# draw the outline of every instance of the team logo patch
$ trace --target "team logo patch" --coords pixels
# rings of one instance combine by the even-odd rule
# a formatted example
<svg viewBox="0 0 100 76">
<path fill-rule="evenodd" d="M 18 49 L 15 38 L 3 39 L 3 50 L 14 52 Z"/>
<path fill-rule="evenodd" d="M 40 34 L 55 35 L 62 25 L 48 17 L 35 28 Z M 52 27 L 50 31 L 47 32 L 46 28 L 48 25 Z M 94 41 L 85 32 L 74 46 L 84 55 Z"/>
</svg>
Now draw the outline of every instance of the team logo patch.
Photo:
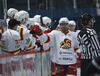
<svg viewBox="0 0 100 76">
<path fill-rule="evenodd" d="M 63 39 L 65 40 L 60 43 L 60 48 L 67 49 L 71 48 L 71 40 L 67 39 Z"/>
</svg>

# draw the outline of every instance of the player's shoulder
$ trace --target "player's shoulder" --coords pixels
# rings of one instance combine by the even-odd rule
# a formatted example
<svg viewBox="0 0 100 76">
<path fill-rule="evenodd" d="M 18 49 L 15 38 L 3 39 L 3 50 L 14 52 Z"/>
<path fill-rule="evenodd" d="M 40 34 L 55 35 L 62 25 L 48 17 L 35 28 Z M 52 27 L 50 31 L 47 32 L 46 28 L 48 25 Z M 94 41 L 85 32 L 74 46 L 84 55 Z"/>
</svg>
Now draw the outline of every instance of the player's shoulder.
<svg viewBox="0 0 100 76">
<path fill-rule="evenodd" d="M 17 31 L 13 30 L 11 30 L 13 38 L 14 37 L 15 38 L 20 37 L 20 35 Z"/>
<path fill-rule="evenodd" d="M 29 35 L 30 30 L 26 29 L 24 29 L 23 34 L 27 36 L 28 35 Z"/>
<path fill-rule="evenodd" d="M 62 32 L 58 30 L 54 30 L 50 32 L 53 33 L 57 33 Z"/>
<path fill-rule="evenodd" d="M 9 38 L 11 37 L 15 39 L 16 38 L 20 38 L 20 36 L 18 32 L 14 30 L 8 29 L 2 34 L 2 38 L 10 37 Z"/>
<path fill-rule="evenodd" d="M 75 33 L 77 32 L 69 31 L 68 30 L 68 34 L 73 35 L 77 34 Z"/>
</svg>

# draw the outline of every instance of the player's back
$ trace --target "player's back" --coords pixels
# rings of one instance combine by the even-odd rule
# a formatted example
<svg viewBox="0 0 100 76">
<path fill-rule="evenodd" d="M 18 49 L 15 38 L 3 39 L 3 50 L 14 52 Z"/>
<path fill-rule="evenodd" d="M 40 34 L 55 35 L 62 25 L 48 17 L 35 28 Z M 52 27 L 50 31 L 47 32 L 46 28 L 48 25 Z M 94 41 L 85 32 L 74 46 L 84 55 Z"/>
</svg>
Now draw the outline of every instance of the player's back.
<svg viewBox="0 0 100 76">
<path fill-rule="evenodd" d="M 14 30 L 8 29 L 7 28 L 7 32 L 6 30 L 2 35 L 1 42 L 2 50 L 5 52 L 16 52 L 20 51 L 20 36 L 18 32 Z"/>
</svg>

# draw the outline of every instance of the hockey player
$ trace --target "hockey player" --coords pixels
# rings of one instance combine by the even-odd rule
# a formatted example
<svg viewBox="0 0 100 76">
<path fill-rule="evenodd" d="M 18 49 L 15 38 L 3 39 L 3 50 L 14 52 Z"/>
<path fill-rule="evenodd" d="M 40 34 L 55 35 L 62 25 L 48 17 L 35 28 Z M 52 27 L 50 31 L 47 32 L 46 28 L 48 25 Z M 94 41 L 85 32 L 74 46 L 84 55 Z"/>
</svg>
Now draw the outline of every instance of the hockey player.
<svg viewBox="0 0 100 76">
<path fill-rule="evenodd" d="M 76 43 L 76 39 L 74 38 L 74 34 L 72 35 L 70 35 L 67 29 L 68 27 L 68 22 L 69 20 L 65 17 L 61 18 L 59 21 L 60 27 L 60 31 L 58 30 L 54 30 L 46 35 L 45 33 L 44 35 L 39 26 L 33 26 L 33 30 L 35 30 L 35 31 L 38 36 L 38 38 L 40 41 L 45 43 L 46 42 L 50 42 L 50 44 L 52 48 L 52 55 L 51 59 L 52 61 L 51 70 L 52 68 L 51 72 L 51 76 L 66 76 L 66 72 L 68 67 L 70 64 L 74 64 L 76 63 L 76 59 L 74 53 L 74 49 L 79 47 L 78 46 Z"/>
<path fill-rule="evenodd" d="M 18 20 L 19 22 L 20 20 L 20 25 L 19 26 L 25 29 L 27 29 L 26 24 L 27 20 L 28 22 L 29 16 L 29 15 L 27 11 L 22 10 L 20 11 L 19 12 L 15 14 L 14 19 Z"/>
<path fill-rule="evenodd" d="M 52 31 L 47 27 L 49 27 L 51 23 L 51 19 L 49 17 L 45 16 L 46 17 L 42 17 L 43 25 L 43 29 L 44 33 L 48 33 Z"/>
<path fill-rule="evenodd" d="M 77 75 L 77 72 L 80 72 L 78 71 L 80 69 L 80 53 L 81 53 L 81 50 L 77 48 L 77 49 L 74 50 L 75 51 L 75 55 L 76 55 L 77 63 L 73 65 L 70 65 L 67 72 L 67 74 L 70 74 L 70 75 Z M 77 35 L 80 32 L 80 30 L 77 30 L 75 29 L 76 28 L 76 24 L 74 20 L 70 20 L 68 24 L 69 25 L 69 31 L 70 33 L 74 33 L 77 40 Z M 77 69 L 76 69 L 77 66 Z M 77 42 L 78 43 L 78 41 Z M 78 49 L 78 50 L 77 49 Z M 77 50 L 77 51 L 76 50 Z M 80 76 L 80 75 L 79 76 Z"/>
<path fill-rule="evenodd" d="M 40 20 L 39 20 L 41 16 L 39 15 L 37 15 L 33 18 L 37 20 L 33 20 L 36 22 L 34 24 L 39 26 L 45 34 L 52 32 L 51 31 L 48 27 L 51 23 L 51 19 L 50 18 L 45 16 L 46 17 L 42 17 L 43 25 L 41 26 L 40 24 Z M 46 42 L 42 44 L 43 48 L 42 51 L 50 51 L 50 47 L 48 42 Z M 34 36 L 37 40 L 37 36 L 33 34 L 33 38 Z M 39 18 L 38 20 L 36 19 Z M 37 24 L 37 22 L 38 22 L 38 23 Z M 31 30 L 32 30 L 32 29 L 31 28 Z"/>
<path fill-rule="evenodd" d="M 15 14 L 14 18 L 19 21 L 20 21 L 20 23 L 17 29 L 18 33 L 19 32 L 21 39 L 21 46 L 22 50 L 30 50 L 28 51 L 38 50 L 41 48 L 39 47 L 38 47 L 35 45 L 36 39 L 32 37 L 31 33 L 30 35 L 30 30 L 27 29 L 26 25 L 27 19 L 28 21 L 29 16 L 28 12 L 21 10 L 23 11 L 19 11 L 19 12 Z"/>
<path fill-rule="evenodd" d="M 42 17 L 43 24 L 43 28 L 42 29 L 45 34 L 50 33 L 52 31 L 47 27 L 49 27 L 51 23 L 51 19 L 50 18 L 45 16 L 46 17 Z M 50 46 L 48 42 L 47 42 L 43 43 L 44 52 L 45 51 L 50 51 Z"/>
<path fill-rule="evenodd" d="M 49 42 L 48 41 L 44 43 L 43 44 L 43 48 L 45 52 L 46 59 L 47 63 L 47 67 L 48 75 L 52 75 L 49 73 L 51 73 L 50 69 L 51 71 L 51 66 L 50 68 L 51 64 L 51 60 L 50 53 L 51 47 Z M 45 16 L 46 17 L 42 17 L 43 25 L 43 30 L 45 34 L 47 34 L 51 32 L 53 30 L 49 29 L 49 27 L 51 24 L 51 19 L 49 17 Z"/>
<path fill-rule="evenodd" d="M 23 11 L 20 11 L 16 13 L 14 17 L 14 19 L 17 19 L 15 20 L 20 21 L 20 23 L 18 27 L 17 26 L 17 31 L 20 35 L 21 39 L 21 49 L 24 50 L 26 49 L 26 40 L 28 39 L 29 35 L 29 29 L 28 31 L 26 25 L 25 27 L 26 19 L 25 20 L 26 17 Z"/>
<path fill-rule="evenodd" d="M 16 12 L 17 14 L 18 10 L 14 8 L 10 8 L 9 10 L 8 8 L 7 15 L 8 15 L 7 24 L 7 26 L 10 19 L 14 19 L 14 16 Z"/>
<path fill-rule="evenodd" d="M 35 23 L 34 18 L 29 18 L 26 23 L 26 26 L 29 31 L 31 28 Z"/>
<path fill-rule="evenodd" d="M 42 25 L 41 21 L 42 19 L 41 15 L 36 15 L 33 17 L 35 22 L 38 23 L 40 24 L 38 25 Z"/>
<path fill-rule="evenodd" d="M 69 21 L 68 26 L 69 24 L 69 31 L 77 33 L 76 34 L 77 37 L 77 34 L 81 31 L 79 30 L 74 29 L 76 28 L 76 24 L 74 20 L 70 20 L 72 21 Z"/>
<path fill-rule="evenodd" d="M 77 36 L 80 31 L 81 30 L 76 30 L 75 27 L 76 29 L 76 24 L 74 20 L 70 20 L 72 21 L 69 21 L 68 25 L 70 26 L 68 27 L 70 32 L 70 33 L 74 33 L 76 38 L 77 38 Z M 78 51 L 77 54 L 78 53 L 82 52 L 78 50 Z M 78 44 L 78 39 L 77 42 Z M 76 50 L 74 51 L 76 52 Z"/>
<path fill-rule="evenodd" d="M 8 53 L 12 53 L 16 54 L 20 52 L 20 36 L 18 32 L 16 31 L 17 29 L 17 27 L 19 23 L 17 20 L 13 19 L 12 18 L 9 22 L 9 29 L 8 29 L 2 34 L 1 43 L 2 51 Z"/>
</svg>

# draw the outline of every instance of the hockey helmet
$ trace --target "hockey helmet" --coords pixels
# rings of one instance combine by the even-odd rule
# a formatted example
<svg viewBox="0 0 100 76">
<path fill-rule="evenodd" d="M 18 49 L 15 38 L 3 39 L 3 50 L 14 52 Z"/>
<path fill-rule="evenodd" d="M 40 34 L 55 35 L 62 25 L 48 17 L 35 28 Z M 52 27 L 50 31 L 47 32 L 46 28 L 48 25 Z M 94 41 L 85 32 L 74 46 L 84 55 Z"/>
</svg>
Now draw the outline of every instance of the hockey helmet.
<svg viewBox="0 0 100 76">
<path fill-rule="evenodd" d="M 14 8 L 10 8 L 9 10 L 8 8 L 7 15 L 10 17 L 14 16 L 17 11 L 18 13 L 18 10 Z"/>
<path fill-rule="evenodd" d="M 76 24 L 74 20 L 72 20 L 68 22 L 68 25 L 73 25 L 75 28 Z"/>
<path fill-rule="evenodd" d="M 59 24 L 64 23 L 68 23 L 69 21 L 67 17 L 62 17 L 61 19 L 60 17 Z"/>
<path fill-rule="evenodd" d="M 41 19 L 41 15 L 36 15 L 33 17 L 35 22 L 40 24 L 41 20 L 40 17 Z"/>
<path fill-rule="evenodd" d="M 49 26 L 51 23 L 51 19 L 50 18 L 45 16 L 46 17 L 41 18 L 43 19 L 43 24 L 46 25 L 48 24 Z"/>
</svg>

